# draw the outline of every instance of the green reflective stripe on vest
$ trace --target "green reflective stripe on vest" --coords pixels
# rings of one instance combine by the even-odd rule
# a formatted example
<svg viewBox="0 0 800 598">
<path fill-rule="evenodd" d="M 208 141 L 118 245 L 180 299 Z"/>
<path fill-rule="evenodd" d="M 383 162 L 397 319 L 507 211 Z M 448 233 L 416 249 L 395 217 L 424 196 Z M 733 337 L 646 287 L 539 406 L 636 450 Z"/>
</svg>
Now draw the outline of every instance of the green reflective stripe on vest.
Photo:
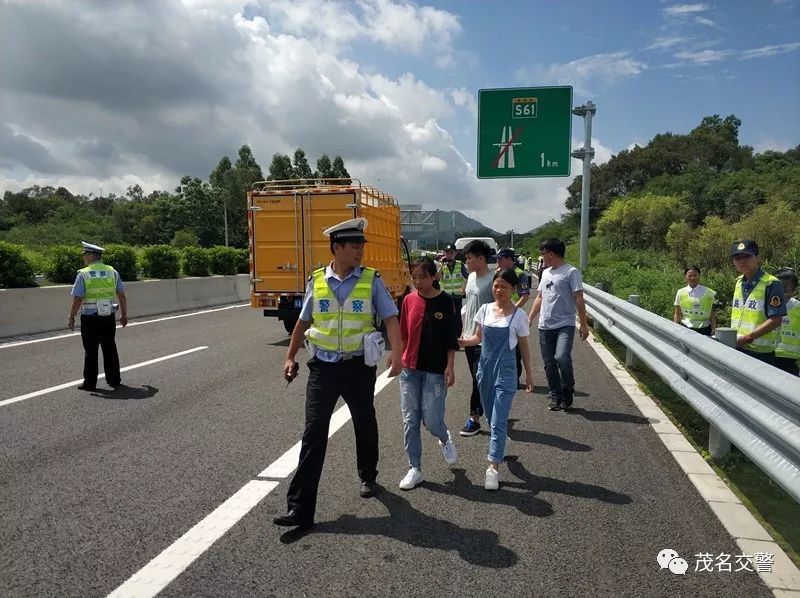
<svg viewBox="0 0 800 598">
<path fill-rule="evenodd" d="M 679 304 L 682 315 L 682 323 L 686 326 L 693 329 L 711 327 L 711 315 L 715 298 L 715 292 L 707 287 L 702 297 L 693 297 L 689 295 L 690 290 L 687 286 L 679 290 Z"/>
<path fill-rule="evenodd" d="M 114 268 L 101 263 L 96 262 L 78 271 L 84 280 L 85 292 L 83 299 L 83 304 L 93 304 L 100 300 L 113 300 L 116 296 L 116 276 Z"/>
<path fill-rule="evenodd" d="M 511 298 L 512 303 L 516 303 L 520 299 L 520 295 L 519 295 L 517 290 L 515 290 Z M 515 266 L 514 271 L 517 275 L 520 280 L 523 275 L 524 275 L 524 271 L 521 269 Z M 518 285 L 517 288 L 518 290 Z"/>
<path fill-rule="evenodd" d="M 741 276 L 736 281 L 731 314 L 731 326 L 737 330 L 737 336 L 743 336 L 749 334 L 768 319 L 765 312 L 766 296 L 766 289 L 768 284 L 778 280 L 774 276 L 764 273 L 759 281 L 748 297 L 747 302 L 743 299 L 742 284 L 745 277 Z M 743 347 L 748 350 L 761 353 L 769 353 L 774 351 L 778 340 L 778 328 L 756 339 Z"/>
<path fill-rule="evenodd" d="M 364 335 L 374 331 L 373 320 L 372 288 L 376 270 L 365 267 L 344 303 L 340 305 L 325 277 L 325 268 L 318 269 L 312 274 L 313 286 L 313 322 L 306 335 L 310 342 L 324 350 L 350 353 L 362 349 Z"/>
<path fill-rule="evenodd" d="M 783 317 L 779 337 L 779 341 L 775 353 L 777 357 L 800 359 L 800 301 L 796 298 L 791 298 L 787 303 L 787 315 Z"/>
<path fill-rule="evenodd" d="M 465 279 L 462 275 L 462 269 L 463 265 L 461 261 L 455 260 L 453 266 L 452 273 L 443 261 L 440 272 L 441 274 L 440 286 L 443 291 L 450 294 L 459 294 L 465 282 Z"/>
</svg>

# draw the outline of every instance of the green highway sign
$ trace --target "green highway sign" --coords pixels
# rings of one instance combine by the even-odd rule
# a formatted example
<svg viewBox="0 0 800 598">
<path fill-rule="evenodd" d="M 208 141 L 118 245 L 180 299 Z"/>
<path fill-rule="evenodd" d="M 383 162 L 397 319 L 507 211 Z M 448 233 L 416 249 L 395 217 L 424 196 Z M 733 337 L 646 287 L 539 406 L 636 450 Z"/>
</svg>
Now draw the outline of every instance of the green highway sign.
<svg viewBox="0 0 800 598">
<path fill-rule="evenodd" d="M 546 177 L 569 176 L 571 163 L 572 86 L 551 87 L 491 89 L 478 90 L 478 178 Z"/>
</svg>

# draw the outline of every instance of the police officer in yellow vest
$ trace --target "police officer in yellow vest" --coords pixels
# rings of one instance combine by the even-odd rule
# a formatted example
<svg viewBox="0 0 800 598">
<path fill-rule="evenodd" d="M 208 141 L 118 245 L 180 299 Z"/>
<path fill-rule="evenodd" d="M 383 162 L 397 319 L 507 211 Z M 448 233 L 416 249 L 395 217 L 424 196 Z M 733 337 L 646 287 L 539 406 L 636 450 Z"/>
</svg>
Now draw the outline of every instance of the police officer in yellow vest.
<svg viewBox="0 0 800 598">
<path fill-rule="evenodd" d="M 115 333 L 116 327 L 114 299 L 118 298 L 121 315 L 120 322 L 124 328 L 127 324 L 127 302 L 122 281 L 119 275 L 113 267 L 102 263 L 103 248 L 82 241 L 84 269 L 79 270 L 71 292 L 73 299 L 68 322 L 69 329 L 74 330 L 76 316 L 80 310 L 81 336 L 85 353 L 83 373 L 83 383 L 77 388 L 89 391 L 95 390 L 98 376 L 98 347 L 102 348 L 105 377 L 108 384 L 116 389 L 121 383 L 119 358 L 115 342 Z"/>
<path fill-rule="evenodd" d="M 767 363 L 774 365 L 776 347 L 779 333 L 778 329 L 786 312 L 783 286 L 777 278 L 763 271 L 758 258 L 759 248 L 754 240 L 741 240 L 733 243 L 731 252 L 734 267 L 741 273 L 735 284 L 731 315 L 731 327 L 737 330 L 737 346 L 742 352 Z"/>
<path fill-rule="evenodd" d="M 511 299 L 517 308 L 522 309 L 530 297 L 531 282 L 527 274 L 517 265 L 516 256 L 514 250 L 510 248 L 501 248 L 497 253 L 497 265 L 498 269 L 513 269 L 517 275 L 519 280 L 517 288 Z M 516 365 L 518 381 L 517 384 L 518 389 L 523 389 L 527 386 L 519 380 L 523 373 L 521 352 L 517 344 L 516 351 Z"/>
<path fill-rule="evenodd" d="M 715 333 L 717 324 L 715 305 L 716 295 L 715 291 L 699 283 L 700 279 L 700 270 L 699 266 L 691 265 L 684 270 L 685 278 L 687 285 L 677 291 L 674 303 L 673 321 L 706 336 L 711 336 Z"/>
<path fill-rule="evenodd" d="M 453 302 L 454 308 L 457 315 L 458 327 L 458 336 L 460 336 L 463 324 L 461 318 L 461 312 L 462 304 L 468 273 L 464 262 L 455 259 L 457 251 L 454 244 L 446 245 L 444 258 L 439 267 L 439 273 L 440 286 L 443 291 L 449 294 Z"/>
<path fill-rule="evenodd" d="M 296 373 L 295 357 L 305 338 L 313 355 L 308 363 L 309 377 L 306 390 L 305 425 L 297 470 L 289 486 L 287 497 L 288 514 L 275 517 L 272 521 L 277 525 L 308 529 L 313 525 L 319 481 L 325 459 L 330 419 L 340 395 L 350 409 L 356 438 L 357 468 L 361 483 L 358 494 L 365 499 L 377 493 L 378 431 L 373 401 L 376 378 L 376 366 L 365 363 L 365 337 L 376 331 L 374 321 L 376 317 L 384 321 L 392 349 L 389 365 L 389 376 L 396 376 L 401 370 L 401 340 L 397 308 L 376 269 L 361 266 L 368 221 L 364 218 L 356 218 L 325 229 L 324 234 L 329 237 L 333 261 L 326 267 L 316 270 L 309 279 L 299 319 L 293 331 L 284 366 L 284 377 L 290 381 Z"/>
<path fill-rule="evenodd" d="M 796 297 L 798 288 L 798 278 L 794 270 L 790 268 L 783 268 L 774 275 L 782 282 L 784 289 L 784 297 L 787 314 L 783 317 L 776 349 L 776 366 L 781 369 L 796 376 L 800 375 L 800 300 Z"/>
</svg>

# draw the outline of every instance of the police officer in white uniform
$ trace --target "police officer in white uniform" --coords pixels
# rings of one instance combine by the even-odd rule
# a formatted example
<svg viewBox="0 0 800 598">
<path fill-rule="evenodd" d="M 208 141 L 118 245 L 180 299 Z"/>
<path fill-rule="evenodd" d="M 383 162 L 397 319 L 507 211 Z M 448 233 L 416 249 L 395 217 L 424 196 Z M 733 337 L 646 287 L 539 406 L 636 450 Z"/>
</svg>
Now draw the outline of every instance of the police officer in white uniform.
<svg viewBox="0 0 800 598">
<path fill-rule="evenodd" d="M 78 271 L 71 293 L 73 297 L 68 323 L 69 330 L 74 330 L 76 316 L 80 310 L 81 336 L 85 353 L 83 373 L 83 383 L 77 388 L 89 391 L 95 390 L 98 376 L 98 347 L 102 349 L 104 370 L 107 383 L 114 388 L 121 384 L 119 359 L 115 341 L 116 320 L 113 300 L 117 297 L 121 314 L 120 321 L 124 328 L 127 324 L 127 302 L 121 277 L 113 267 L 102 263 L 103 248 L 86 242 L 82 242 L 84 268 Z"/>
<path fill-rule="evenodd" d="M 392 350 L 389 360 L 390 376 L 396 376 L 401 370 L 401 340 L 397 308 L 376 270 L 361 266 L 365 242 L 366 218 L 357 218 L 338 224 L 323 232 L 329 237 L 333 261 L 326 267 L 317 269 L 309 279 L 299 319 L 293 331 L 283 371 L 284 377 L 290 381 L 296 374 L 295 356 L 306 338 L 313 356 L 308 363 L 309 377 L 306 390 L 305 423 L 298 468 L 291 482 L 287 496 L 287 514 L 273 518 L 275 525 L 296 527 L 304 531 L 313 525 L 319 481 L 325 458 L 330 420 L 337 400 L 341 395 L 351 412 L 356 438 L 357 468 L 361 482 L 359 493 L 365 499 L 377 493 L 378 431 L 373 401 L 377 367 L 365 363 L 364 337 L 375 331 L 374 318 L 380 318 L 385 324 Z"/>
</svg>

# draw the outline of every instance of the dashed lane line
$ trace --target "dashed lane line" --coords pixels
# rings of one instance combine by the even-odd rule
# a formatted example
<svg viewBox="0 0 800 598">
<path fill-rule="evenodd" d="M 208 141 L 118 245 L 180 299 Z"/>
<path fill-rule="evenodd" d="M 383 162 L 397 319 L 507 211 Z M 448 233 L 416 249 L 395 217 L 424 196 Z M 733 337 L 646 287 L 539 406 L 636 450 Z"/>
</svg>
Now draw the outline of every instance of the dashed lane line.
<svg viewBox="0 0 800 598">
<path fill-rule="evenodd" d="M 37 391 L 0 401 L 0 407 L 29 399 L 72 387 L 83 382 L 82 378 L 69 382 Z M 199 346 L 194 348 L 132 365 L 121 368 L 119 372 L 124 372 L 143 367 L 167 360 L 179 357 L 203 350 L 207 349 L 207 346 Z M 99 374 L 98 379 L 104 378 L 106 374 Z"/>
<path fill-rule="evenodd" d="M 279 481 L 255 479 L 249 482 L 121 585 L 109 594 L 107 598 L 150 598 L 156 596 L 273 490 L 278 486 Z M 299 441 L 257 476 L 283 479 L 289 476 L 297 466 L 301 444 Z M 332 415 L 329 431 L 329 438 L 352 418 L 349 410 L 345 404 Z M 394 378 L 389 378 L 387 369 L 377 378 L 374 395 L 378 395 Z"/>
</svg>

